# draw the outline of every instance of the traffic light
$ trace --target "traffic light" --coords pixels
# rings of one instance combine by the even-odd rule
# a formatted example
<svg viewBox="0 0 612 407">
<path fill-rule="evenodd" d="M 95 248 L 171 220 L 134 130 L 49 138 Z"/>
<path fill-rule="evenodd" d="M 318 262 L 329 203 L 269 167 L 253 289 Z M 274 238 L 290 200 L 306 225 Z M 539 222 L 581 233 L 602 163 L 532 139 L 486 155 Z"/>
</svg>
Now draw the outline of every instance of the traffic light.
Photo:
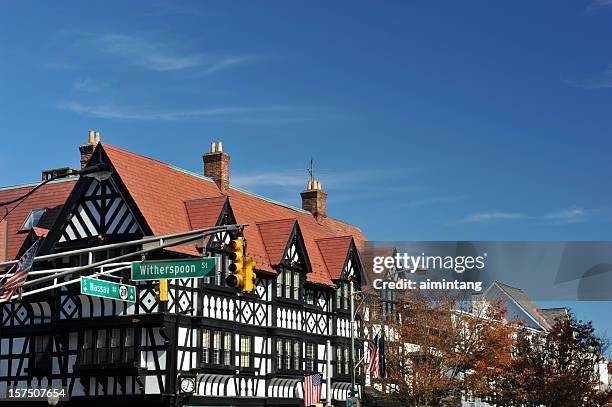
<svg viewBox="0 0 612 407">
<path fill-rule="evenodd" d="M 229 287 L 235 287 L 241 290 L 244 288 L 245 280 L 244 269 L 245 271 L 244 262 L 244 255 L 245 243 L 243 238 L 239 237 L 230 242 L 230 247 L 232 251 L 229 255 L 229 259 L 233 262 L 229 266 L 229 271 L 233 272 L 226 277 L 226 282 Z"/>
<path fill-rule="evenodd" d="M 242 238 L 238 238 L 230 242 L 230 245 L 232 251 L 229 255 L 229 259 L 233 262 L 229 265 L 229 269 L 233 274 L 226 276 L 226 282 L 229 287 L 234 287 L 245 292 L 250 292 L 255 290 L 255 283 L 256 275 L 254 271 L 255 261 L 246 255 L 246 241 Z"/>
<path fill-rule="evenodd" d="M 166 279 L 162 279 L 158 281 L 154 288 L 156 293 L 155 297 L 157 301 L 166 302 L 168 301 L 168 280 Z"/>
<path fill-rule="evenodd" d="M 256 287 L 255 280 L 256 282 L 256 275 L 254 269 L 256 263 L 252 258 L 247 256 L 244 263 L 245 267 L 244 277 L 245 281 L 243 291 L 250 292 L 255 291 Z"/>
</svg>

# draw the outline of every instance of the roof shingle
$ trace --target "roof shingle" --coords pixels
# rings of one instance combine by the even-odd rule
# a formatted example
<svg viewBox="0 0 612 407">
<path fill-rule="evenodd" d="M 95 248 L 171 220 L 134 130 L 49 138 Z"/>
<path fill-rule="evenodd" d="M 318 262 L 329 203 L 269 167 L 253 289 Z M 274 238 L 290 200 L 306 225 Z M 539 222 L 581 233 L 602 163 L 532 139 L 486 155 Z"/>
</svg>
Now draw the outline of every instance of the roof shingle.
<svg viewBox="0 0 612 407">
<path fill-rule="evenodd" d="M 257 262 L 257 270 L 273 271 L 272 267 L 279 256 L 279 250 L 284 250 L 287 240 L 280 244 L 280 235 L 288 235 L 288 225 L 297 222 L 301 231 L 312 270 L 307 276 L 309 282 L 333 285 L 332 279 L 316 240 L 337 237 L 352 237 L 358 249 L 365 243 L 366 239 L 362 232 L 356 227 L 328 217 L 319 220 L 306 211 L 271 201 L 236 188 L 231 188 L 223 194 L 211 179 L 200 175 L 191 173 L 156 160 L 141 156 L 105 143 L 98 146 L 104 149 L 119 176 L 134 200 L 154 234 L 164 234 L 180 232 L 194 228 L 194 221 L 199 225 L 211 225 L 216 222 L 222 208 L 220 195 L 228 195 L 237 223 L 250 225 L 244 231 L 248 244 L 249 255 Z M 343 263 L 346 256 L 345 252 L 337 254 Z M 263 234 L 259 224 L 265 224 Z M 329 255 L 338 249 L 334 245 L 335 249 L 330 249 Z"/>
</svg>

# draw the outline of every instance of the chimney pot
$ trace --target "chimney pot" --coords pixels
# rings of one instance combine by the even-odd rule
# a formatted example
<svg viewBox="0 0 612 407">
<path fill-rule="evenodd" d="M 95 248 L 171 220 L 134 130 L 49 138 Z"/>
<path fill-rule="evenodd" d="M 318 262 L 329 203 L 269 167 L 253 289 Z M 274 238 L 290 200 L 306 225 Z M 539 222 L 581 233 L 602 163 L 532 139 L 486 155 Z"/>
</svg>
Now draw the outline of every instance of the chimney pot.
<svg viewBox="0 0 612 407">
<path fill-rule="evenodd" d="M 229 164 L 230 156 L 226 153 L 222 151 L 222 142 L 217 143 L 213 142 L 211 146 L 211 152 L 207 153 L 203 155 L 204 167 L 204 175 L 212 179 L 223 193 L 229 190 Z"/>
<path fill-rule="evenodd" d="M 302 204 L 303 209 L 313 214 L 319 220 L 326 217 L 326 203 L 327 193 L 321 189 L 321 185 L 319 181 L 314 180 L 309 182 L 306 190 L 301 192 Z"/>
<path fill-rule="evenodd" d="M 90 130 L 88 134 L 88 142 L 84 144 L 79 146 L 79 149 L 81 157 L 80 161 L 81 169 L 86 166 L 100 140 L 100 133 L 93 130 Z"/>
</svg>

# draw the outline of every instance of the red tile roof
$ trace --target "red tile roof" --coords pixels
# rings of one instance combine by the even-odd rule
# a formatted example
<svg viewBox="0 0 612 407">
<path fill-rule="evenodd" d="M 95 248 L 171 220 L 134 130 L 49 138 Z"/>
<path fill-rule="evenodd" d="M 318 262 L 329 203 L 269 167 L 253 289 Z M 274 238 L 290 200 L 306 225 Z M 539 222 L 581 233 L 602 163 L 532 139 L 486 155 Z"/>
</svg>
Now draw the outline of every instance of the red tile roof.
<svg viewBox="0 0 612 407">
<path fill-rule="evenodd" d="M 294 228 L 296 223 L 296 218 L 291 219 L 277 220 L 257 223 L 257 226 L 266 250 L 271 265 L 277 265 L 281 263 L 290 235 Z"/>
<path fill-rule="evenodd" d="M 3 253 L 6 237 L 2 236 L 4 232 L 0 235 L 0 247 L 2 247 L 0 254 L 0 261 L 4 259 L 13 260 L 17 254 L 28 234 L 18 231 L 33 209 L 40 209 L 44 208 L 48 209 L 63 205 L 73 188 L 76 182 L 76 178 L 70 178 L 52 182 L 43 186 L 27 198 L 12 211 L 5 220 L 8 225 L 8 248 L 7 253 Z M 2 188 L 0 190 L 0 202 L 8 201 L 23 195 L 34 188 L 36 184 Z M 5 208 L 9 211 L 17 205 L 13 204 L 6 207 L 0 207 L 0 219 L 5 215 Z M 47 211 L 56 215 L 58 211 Z M 5 227 L 0 227 L 3 231 Z"/>
<path fill-rule="evenodd" d="M 100 143 L 122 181 L 124 183 L 154 234 L 165 234 L 191 230 L 194 221 L 201 225 L 208 225 L 216 222 L 221 208 L 219 196 L 221 192 L 213 181 L 206 177 L 188 172 L 165 163 L 130 152 L 104 143 Z M 316 240 L 333 237 L 352 236 L 358 249 L 365 243 L 366 239 L 362 232 L 356 227 L 328 217 L 318 220 L 308 212 L 271 201 L 235 188 L 231 188 L 226 192 L 237 222 L 243 224 L 249 224 L 244 233 L 248 243 L 249 254 L 257 263 L 257 269 L 271 271 L 274 260 L 278 257 L 278 249 L 274 248 L 270 256 L 259 225 L 274 221 L 284 220 L 286 227 L 293 220 L 297 221 L 302 234 L 312 270 L 308 275 L 308 280 L 315 283 L 332 285 L 331 276 Z M 343 262 L 347 254 L 343 246 L 336 246 L 326 252 L 326 258 L 335 255 Z M 269 235 L 265 240 L 269 242 L 276 239 L 265 224 L 263 233 Z M 278 234 L 285 234 L 287 229 L 281 229 Z M 213 198 L 207 201 L 202 198 Z"/>
<path fill-rule="evenodd" d="M 227 199 L 227 196 L 217 196 L 217 197 L 198 199 L 185 202 L 188 217 L 191 229 L 201 229 L 215 226 L 220 214 Z"/>
<path fill-rule="evenodd" d="M 346 255 L 343 257 L 338 255 L 338 253 L 348 253 L 353 238 L 350 236 L 342 236 L 340 237 L 336 237 L 320 239 L 316 240 L 319 249 L 325 262 L 327 269 L 332 279 L 340 279 L 346 259 Z"/>
</svg>

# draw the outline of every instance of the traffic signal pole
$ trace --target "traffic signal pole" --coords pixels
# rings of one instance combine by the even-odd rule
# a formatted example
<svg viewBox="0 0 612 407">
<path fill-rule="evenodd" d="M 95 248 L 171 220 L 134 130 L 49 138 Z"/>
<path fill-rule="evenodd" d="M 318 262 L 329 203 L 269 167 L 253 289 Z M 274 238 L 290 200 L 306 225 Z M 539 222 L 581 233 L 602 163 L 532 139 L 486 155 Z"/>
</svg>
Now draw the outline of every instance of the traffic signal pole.
<svg viewBox="0 0 612 407">
<path fill-rule="evenodd" d="M 355 318 L 354 295 L 354 284 L 352 279 L 349 284 L 350 288 L 350 318 L 351 340 L 351 374 L 352 372 L 351 381 L 351 395 L 353 395 L 355 388 L 356 383 L 355 370 L 356 372 L 355 363 Z"/>
</svg>

